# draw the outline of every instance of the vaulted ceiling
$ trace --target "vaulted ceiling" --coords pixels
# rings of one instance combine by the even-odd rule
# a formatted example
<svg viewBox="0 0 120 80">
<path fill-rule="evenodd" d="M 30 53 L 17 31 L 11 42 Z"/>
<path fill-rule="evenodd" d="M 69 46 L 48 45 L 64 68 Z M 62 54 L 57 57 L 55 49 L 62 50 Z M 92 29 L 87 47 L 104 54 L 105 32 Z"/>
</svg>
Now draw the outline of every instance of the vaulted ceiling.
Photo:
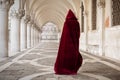
<svg viewBox="0 0 120 80">
<path fill-rule="evenodd" d="M 80 8 L 80 0 L 26 0 L 26 6 L 27 14 L 31 15 L 31 17 L 40 28 L 45 24 L 48 22 L 51 22 L 57 25 L 60 30 L 62 29 L 64 21 L 65 21 L 65 17 L 67 13 L 67 12 L 69 9 L 73 10 L 73 11 L 78 18 L 78 16 Z"/>
</svg>

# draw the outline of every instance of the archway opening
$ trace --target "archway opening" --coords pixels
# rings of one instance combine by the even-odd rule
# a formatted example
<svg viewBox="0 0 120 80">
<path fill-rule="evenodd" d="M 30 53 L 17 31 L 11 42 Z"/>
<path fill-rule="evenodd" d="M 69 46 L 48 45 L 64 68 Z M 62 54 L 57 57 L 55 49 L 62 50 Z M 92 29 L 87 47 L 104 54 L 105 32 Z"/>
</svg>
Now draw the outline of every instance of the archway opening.
<svg viewBox="0 0 120 80">
<path fill-rule="evenodd" d="M 58 29 L 57 25 L 51 22 L 46 23 L 42 28 L 41 39 L 41 40 L 45 42 L 48 41 L 58 41 Z"/>
</svg>

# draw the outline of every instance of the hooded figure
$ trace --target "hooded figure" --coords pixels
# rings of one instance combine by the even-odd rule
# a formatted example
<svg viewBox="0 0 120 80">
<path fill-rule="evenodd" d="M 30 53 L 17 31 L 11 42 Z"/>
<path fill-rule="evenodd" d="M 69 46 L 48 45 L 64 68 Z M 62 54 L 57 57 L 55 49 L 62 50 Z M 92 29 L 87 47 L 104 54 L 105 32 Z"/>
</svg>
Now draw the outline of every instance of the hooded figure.
<svg viewBox="0 0 120 80">
<path fill-rule="evenodd" d="M 55 73 L 56 74 L 77 74 L 77 72 L 81 65 L 83 60 L 82 57 L 79 52 L 79 45 L 80 29 L 79 24 L 76 17 L 75 16 L 74 14 L 70 9 L 66 17 L 66 21 L 65 21 L 62 34 L 59 47 L 58 53 L 54 67 Z"/>
</svg>

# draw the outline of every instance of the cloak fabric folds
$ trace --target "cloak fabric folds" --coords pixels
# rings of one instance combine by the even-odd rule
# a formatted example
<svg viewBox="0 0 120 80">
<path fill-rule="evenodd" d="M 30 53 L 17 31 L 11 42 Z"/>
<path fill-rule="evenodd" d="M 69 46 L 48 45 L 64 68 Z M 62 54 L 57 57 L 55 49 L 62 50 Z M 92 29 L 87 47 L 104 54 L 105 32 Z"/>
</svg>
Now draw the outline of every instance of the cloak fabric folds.
<svg viewBox="0 0 120 80">
<path fill-rule="evenodd" d="M 54 67 L 55 74 L 64 74 L 66 75 L 77 74 L 77 72 L 79 69 L 82 63 L 83 59 L 80 53 L 79 52 L 79 45 L 80 29 L 79 24 L 76 17 L 75 16 L 71 10 L 70 9 L 66 17 L 66 22 L 65 20 L 63 30 L 61 38 L 58 52 L 56 60 Z"/>
</svg>

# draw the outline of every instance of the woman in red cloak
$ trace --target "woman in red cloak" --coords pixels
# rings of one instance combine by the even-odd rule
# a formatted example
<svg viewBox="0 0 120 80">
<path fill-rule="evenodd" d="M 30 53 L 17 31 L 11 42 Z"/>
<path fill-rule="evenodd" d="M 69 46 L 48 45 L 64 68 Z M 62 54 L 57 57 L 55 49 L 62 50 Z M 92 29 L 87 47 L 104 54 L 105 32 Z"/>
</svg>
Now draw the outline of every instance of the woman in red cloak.
<svg viewBox="0 0 120 80">
<path fill-rule="evenodd" d="M 62 34 L 59 47 L 57 58 L 54 66 L 55 74 L 77 74 L 77 72 L 81 65 L 83 60 L 82 57 L 79 52 L 79 45 L 80 29 L 79 24 L 76 17 L 75 16 L 74 14 L 70 9 L 66 17 L 66 21 L 65 21 Z"/>
</svg>

